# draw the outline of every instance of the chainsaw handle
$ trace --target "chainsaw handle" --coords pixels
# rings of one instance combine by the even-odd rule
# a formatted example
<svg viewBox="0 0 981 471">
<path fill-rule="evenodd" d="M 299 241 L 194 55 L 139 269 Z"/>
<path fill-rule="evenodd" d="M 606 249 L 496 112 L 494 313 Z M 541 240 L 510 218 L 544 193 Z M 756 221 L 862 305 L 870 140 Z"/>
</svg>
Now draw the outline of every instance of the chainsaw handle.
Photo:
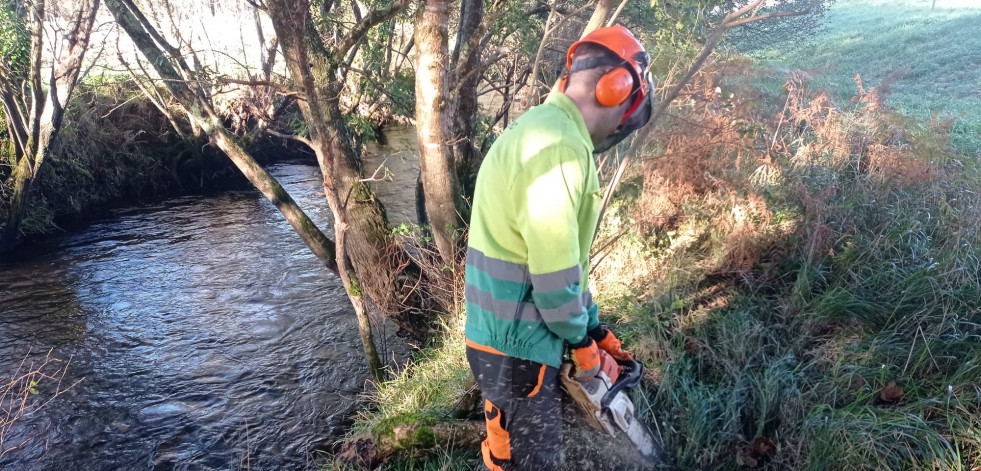
<svg viewBox="0 0 981 471">
<path fill-rule="evenodd" d="M 624 360 L 618 362 L 623 368 L 623 372 L 619 378 L 610 388 L 601 400 L 601 406 L 604 408 L 608 407 L 616 395 L 624 389 L 631 389 L 639 385 L 643 377 L 644 369 L 643 363 L 635 360 Z"/>
</svg>

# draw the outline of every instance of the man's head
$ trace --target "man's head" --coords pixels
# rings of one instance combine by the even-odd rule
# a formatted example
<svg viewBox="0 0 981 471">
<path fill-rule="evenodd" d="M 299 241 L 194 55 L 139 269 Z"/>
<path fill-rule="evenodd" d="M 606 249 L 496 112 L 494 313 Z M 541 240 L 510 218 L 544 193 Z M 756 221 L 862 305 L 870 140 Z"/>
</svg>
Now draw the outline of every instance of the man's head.
<svg viewBox="0 0 981 471">
<path fill-rule="evenodd" d="M 560 89 L 574 101 L 582 114 L 593 141 L 596 153 L 606 150 L 646 123 L 650 116 L 651 109 L 649 96 L 651 85 L 648 70 L 648 56 L 643 47 L 625 27 L 608 27 L 597 29 L 570 47 L 567 56 L 567 72 L 560 84 Z"/>
</svg>

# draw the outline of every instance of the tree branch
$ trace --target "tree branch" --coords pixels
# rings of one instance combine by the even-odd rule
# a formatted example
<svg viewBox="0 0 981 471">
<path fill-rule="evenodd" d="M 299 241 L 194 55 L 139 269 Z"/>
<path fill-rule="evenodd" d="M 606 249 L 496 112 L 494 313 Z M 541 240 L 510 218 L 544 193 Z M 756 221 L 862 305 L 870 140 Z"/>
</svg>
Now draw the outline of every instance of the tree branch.
<svg viewBox="0 0 981 471">
<path fill-rule="evenodd" d="M 273 89 L 278 93 L 284 96 L 293 97 L 299 100 L 306 100 L 305 94 L 303 92 L 295 90 L 283 84 L 277 82 L 262 80 L 244 80 L 225 77 L 220 77 L 219 79 L 222 84 L 233 84 L 246 85 L 260 87 L 268 87 Z"/>
<path fill-rule="evenodd" d="M 626 5 L 628 0 L 622 0 L 621 2 L 615 11 L 606 24 L 607 27 L 610 27 L 614 25 L 618 19 L 622 11 Z"/>
<path fill-rule="evenodd" d="M 771 18 L 800 16 L 808 14 L 812 11 L 808 9 L 809 10 L 795 11 L 777 12 L 758 16 L 754 16 L 731 22 L 723 24 L 726 29 L 730 29 L 751 23 Z"/>
<path fill-rule="evenodd" d="M 309 140 L 300 136 L 283 134 L 278 132 L 271 129 L 266 128 L 262 131 L 273 136 L 295 141 L 299 142 L 305 145 L 311 149 L 313 149 L 313 143 Z"/>
<path fill-rule="evenodd" d="M 347 70 L 355 72 L 359 74 L 380 92 L 390 99 L 393 103 L 397 103 L 401 107 L 405 109 L 411 109 L 413 108 L 392 95 L 388 93 L 387 89 L 372 78 L 372 73 L 351 66 L 343 65 L 343 67 Z"/>
<path fill-rule="evenodd" d="M 724 18 L 722 24 L 724 25 L 737 19 L 743 16 L 752 11 L 762 4 L 764 0 L 754 0 L 742 8 L 729 13 Z"/>
<path fill-rule="evenodd" d="M 465 82 L 475 74 L 483 72 L 506 56 L 503 52 L 496 55 L 486 60 L 478 66 L 468 71 L 464 76 L 459 78 L 451 93 L 452 94 L 458 93 Z"/>
<path fill-rule="evenodd" d="M 374 10 L 366 16 L 353 27 L 352 30 L 339 41 L 334 52 L 335 58 L 339 61 L 343 60 L 348 51 L 373 27 L 382 22 L 386 21 L 402 11 L 410 4 L 412 0 L 395 0 L 391 6 L 386 9 Z"/>
<path fill-rule="evenodd" d="M 122 3 L 129 11 L 155 43 L 170 56 L 170 58 L 176 62 L 183 78 L 189 80 L 191 79 L 190 74 L 192 70 L 186 62 L 179 50 L 172 45 L 163 38 L 152 25 L 148 19 L 136 5 L 130 0 L 121 0 Z"/>
</svg>

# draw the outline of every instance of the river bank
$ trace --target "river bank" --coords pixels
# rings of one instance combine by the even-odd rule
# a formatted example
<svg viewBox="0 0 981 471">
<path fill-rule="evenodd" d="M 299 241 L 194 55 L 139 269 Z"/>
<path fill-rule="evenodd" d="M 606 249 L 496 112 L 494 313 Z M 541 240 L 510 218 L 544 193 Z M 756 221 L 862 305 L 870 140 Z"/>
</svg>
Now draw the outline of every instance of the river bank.
<svg viewBox="0 0 981 471">
<path fill-rule="evenodd" d="M 212 194 L 224 190 L 249 188 L 248 182 L 225 155 L 202 138 L 195 137 L 186 123 L 175 123 L 189 128 L 181 135 L 175 132 L 172 123 L 129 82 L 81 84 L 76 92 L 78 96 L 66 112 L 65 123 L 52 154 L 40 171 L 21 231 L 28 240 L 39 240 L 51 234 L 80 229 L 97 217 L 113 209 L 161 201 L 174 196 Z M 293 143 L 266 135 L 256 138 L 247 134 L 240 138 L 263 164 L 292 160 L 316 164 L 313 156 Z M 5 220 L 8 191 L 0 199 L 0 220 Z M 8 167 L 0 167 L 0 171 L 9 171 Z"/>
</svg>

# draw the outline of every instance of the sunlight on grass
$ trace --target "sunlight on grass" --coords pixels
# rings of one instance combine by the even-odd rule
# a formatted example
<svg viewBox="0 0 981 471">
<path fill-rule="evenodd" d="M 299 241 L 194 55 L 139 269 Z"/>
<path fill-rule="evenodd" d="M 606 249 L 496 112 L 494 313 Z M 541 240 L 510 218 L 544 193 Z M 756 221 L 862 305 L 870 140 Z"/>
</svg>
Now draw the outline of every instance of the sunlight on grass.
<svg viewBox="0 0 981 471">
<path fill-rule="evenodd" d="M 981 76 L 977 72 L 981 66 L 981 35 L 977 32 L 981 19 L 981 2 L 973 0 L 938 0 L 935 10 L 930 8 L 932 0 L 842 0 L 835 3 L 827 14 L 824 28 L 801 44 L 779 43 L 751 54 L 763 65 L 781 70 L 806 69 L 815 75 L 814 87 L 830 89 L 838 106 L 846 105 L 854 95 L 854 76 L 859 73 L 865 83 L 875 86 L 891 74 L 899 75 L 886 99 L 887 105 L 906 115 L 924 122 L 936 113 L 956 118 L 952 146 L 972 156 L 981 153 Z M 782 74 L 778 73 L 769 83 L 772 91 L 779 86 Z"/>
</svg>

